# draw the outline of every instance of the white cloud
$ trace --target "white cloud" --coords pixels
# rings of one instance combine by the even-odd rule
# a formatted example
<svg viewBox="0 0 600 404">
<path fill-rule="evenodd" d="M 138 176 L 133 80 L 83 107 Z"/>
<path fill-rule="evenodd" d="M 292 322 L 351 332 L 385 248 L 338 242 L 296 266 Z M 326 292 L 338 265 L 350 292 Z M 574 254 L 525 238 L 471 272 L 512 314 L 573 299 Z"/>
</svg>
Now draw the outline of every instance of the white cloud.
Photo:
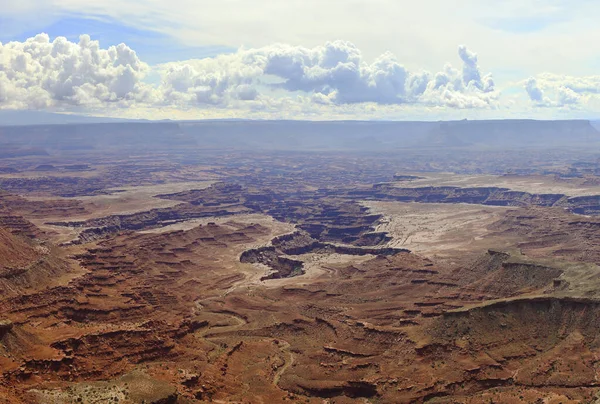
<svg viewBox="0 0 600 404">
<path fill-rule="evenodd" d="M 463 46 L 459 48 L 459 54 L 469 55 L 468 61 L 463 58 L 463 76 L 448 64 L 442 72 L 435 74 L 424 71 L 412 73 L 397 60 L 395 56 L 387 52 L 377 58 L 371 63 L 367 62 L 358 48 L 350 42 L 334 41 L 312 48 L 279 44 L 255 49 L 241 49 L 236 53 L 206 59 L 169 63 L 159 67 L 163 78 L 161 89 L 167 101 L 191 105 L 203 104 L 228 105 L 234 100 L 264 100 L 264 92 L 271 90 L 283 90 L 290 93 L 308 93 L 316 103 L 337 105 L 362 103 L 389 104 L 413 104 L 442 105 L 457 108 L 470 108 L 489 107 L 497 97 L 491 76 L 481 74 L 476 55 Z"/>
<path fill-rule="evenodd" d="M 547 73 L 539 75 L 539 80 L 544 83 L 545 86 L 550 87 L 564 87 L 573 91 L 579 94 L 600 94 L 600 75 L 588 76 L 578 76 L 562 75 Z"/>
<path fill-rule="evenodd" d="M 577 104 L 579 103 L 581 96 L 574 91 L 568 88 L 564 87 L 560 87 L 558 90 L 558 105 L 563 106 Z"/>
<path fill-rule="evenodd" d="M 526 90 L 529 96 L 530 100 L 539 106 L 552 107 L 565 107 L 572 108 L 579 107 L 585 104 L 594 104 L 600 97 L 600 76 L 586 76 L 578 77 L 566 75 L 560 75 L 549 73 L 543 73 L 534 78 L 529 78 L 524 84 Z"/>
<path fill-rule="evenodd" d="M 503 96 L 490 74 L 481 69 L 478 55 L 463 45 L 459 46 L 457 54 L 460 65 L 447 64 L 437 72 L 415 67 L 411 61 L 400 61 L 394 54 L 387 52 L 369 60 L 358 46 L 348 41 L 334 41 L 312 47 L 278 44 L 249 49 L 241 48 L 236 52 L 203 59 L 173 62 L 151 67 L 141 60 L 133 49 L 124 44 L 103 48 L 87 35 L 82 35 L 77 43 L 61 37 L 51 40 L 45 33 L 21 42 L 0 43 L 0 108 L 57 109 L 68 111 L 115 111 L 125 108 L 133 115 L 135 110 L 180 111 L 221 111 L 214 113 L 279 117 L 357 115 L 382 116 L 409 111 L 413 116 L 430 113 L 441 115 L 450 110 L 507 111 L 518 108 L 526 110 L 525 93 L 533 103 L 532 108 L 541 106 L 581 112 L 589 105 L 597 105 L 600 92 L 600 76 L 572 76 L 543 73 L 521 82 L 521 100 L 511 95 Z M 154 85 L 145 80 L 147 76 L 160 78 Z M 471 117 L 480 113 L 470 112 Z"/>
<path fill-rule="evenodd" d="M 159 66 L 158 70 L 162 78 L 162 83 L 159 90 L 162 95 L 162 102 L 166 104 L 174 104 L 184 106 L 201 104 L 214 105 L 227 105 L 232 99 L 247 100 L 257 99 L 258 94 L 255 88 L 251 85 L 263 72 L 259 67 L 245 63 L 238 53 L 233 55 L 223 55 L 213 58 L 170 63 Z"/>
<path fill-rule="evenodd" d="M 91 106 L 109 103 L 129 103 L 145 101 L 151 99 L 153 90 L 141 81 L 149 68 L 139 59 L 134 51 L 123 44 L 105 49 L 101 49 L 97 41 L 92 41 L 88 35 L 82 35 L 78 43 L 74 43 L 61 36 L 51 42 L 47 34 L 40 34 L 23 42 L 0 43 L 0 105 L 18 108 L 44 108 L 57 105 L 68 106 Z"/>
<path fill-rule="evenodd" d="M 473 53 L 466 46 L 462 45 L 459 48 L 459 55 L 463 62 L 462 76 L 463 82 L 466 86 L 472 86 L 485 92 L 492 92 L 494 89 L 494 83 L 491 74 L 486 75 L 482 78 L 478 62 L 477 54 Z"/>
<path fill-rule="evenodd" d="M 527 92 L 527 93 L 532 101 L 539 103 L 543 102 L 544 98 L 544 96 L 543 91 L 538 87 L 537 80 L 533 77 L 528 79 L 525 83 L 525 88 Z"/>
<path fill-rule="evenodd" d="M 40 34 L 23 42 L 10 42 L 0 46 L 0 107 L 38 109 L 52 107 L 65 108 L 74 107 L 101 108 L 111 104 L 122 106 L 142 105 L 173 106 L 183 108 L 206 107 L 228 107 L 245 104 L 249 108 L 258 108 L 262 105 L 273 105 L 269 98 L 306 96 L 321 105 L 336 105 L 370 103 L 382 105 L 417 104 L 458 108 L 489 108 L 498 96 L 490 74 L 482 75 L 476 55 L 463 46 L 459 47 L 459 55 L 463 60 L 462 73 L 448 64 L 441 72 L 433 74 L 423 70 L 412 73 L 388 51 L 369 63 L 353 43 L 342 41 L 335 41 L 311 48 L 279 44 L 252 49 L 241 49 L 234 53 L 198 60 L 167 63 L 153 68 L 162 80 L 159 85 L 153 86 L 143 81 L 151 68 L 137 57 L 136 52 L 124 44 L 103 49 L 87 35 L 82 35 L 77 44 L 59 36 L 51 42 L 47 34 Z"/>
<path fill-rule="evenodd" d="M 544 91 L 538 84 L 538 82 L 535 77 L 531 77 L 525 81 L 524 86 L 528 96 L 535 106 L 542 107 L 546 107 L 559 106 L 559 102 L 554 102 L 549 98 L 545 96 Z"/>
</svg>

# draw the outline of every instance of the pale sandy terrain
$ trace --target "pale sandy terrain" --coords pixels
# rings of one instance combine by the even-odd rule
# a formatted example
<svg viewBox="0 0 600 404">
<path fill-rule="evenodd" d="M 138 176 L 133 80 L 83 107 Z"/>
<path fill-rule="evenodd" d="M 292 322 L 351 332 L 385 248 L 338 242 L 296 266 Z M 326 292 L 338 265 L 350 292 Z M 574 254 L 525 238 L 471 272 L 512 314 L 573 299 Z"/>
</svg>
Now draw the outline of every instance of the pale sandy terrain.
<svg viewBox="0 0 600 404">
<path fill-rule="evenodd" d="M 444 255 L 472 249 L 476 244 L 481 247 L 493 241 L 483 238 L 490 233 L 486 227 L 496 221 L 510 208 L 463 204 L 431 204 L 392 202 L 366 201 L 362 204 L 369 208 L 372 213 L 381 214 L 384 218 L 376 229 L 376 232 L 386 232 L 393 238 L 388 247 L 406 248 L 414 252 L 425 254 L 437 254 Z"/>
<path fill-rule="evenodd" d="M 113 188 L 106 190 L 113 193 L 104 195 L 86 196 L 69 198 L 61 197 L 39 197 L 23 195 L 27 200 L 78 200 L 84 202 L 89 213 L 50 216 L 42 218 L 29 218 L 33 223 L 43 230 L 55 234 L 55 242 L 62 243 L 76 239 L 81 231 L 86 229 L 47 225 L 48 222 L 81 221 L 115 215 L 124 215 L 147 211 L 154 209 L 173 207 L 183 202 L 157 198 L 156 195 L 168 194 L 186 191 L 203 189 L 208 187 L 214 182 L 208 181 L 202 182 L 186 182 L 146 186 Z"/>
<path fill-rule="evenodd" d="M 220 217 L 212 217 L 193 219 L 178 223 L 157 228 L 140 231 L 140 233 L 151 233 L 158 234 L 162 233 L 182 230 L 187 231 L 199 226 L 211 223 L 228 226 L 235 228 L 240 228 L 254 224 L 258 224 L 269 228 L 271 231 L 270 235 L 260 240 L 257 245 L 249 248 L 254 248 L 270 244 L 271 239 L 281 235 L 292 233 L 296 230 L 295 225 L 278 221 L 270 216 L 262 214 L 239 214 L 239 215 Z"/>
<path fill-rule="evenodd" d="M 72 198 L 50 197 L 42 197 L 22 196 L 30 200 L 42 200 L 73 199 L 83 201 L 90 213 L 80 214 L 71 214 L 67 216 L 49 216 L 42 219 L 30 219 L 34 224 L 44 230 L 60 233 L 61 242 L 68 241 L 76 238 L 83 228 L 76 229 L 59 226 L 52 226 L 45 224 L 46 222 L 69 221 L 81 221 L 115 215 L 123 215 L 137 213 L 159 208 L 166 208 L 178 205 L 183 202 L 157 198 L 156 195 L 174 193 L 197 189 L 203 189 L 209 187 L 213 182 L 189 182 L 147 186 L 114 188 L 106 190 L 114 192 L 106 195 L 85 196 Z"/>
<path fill-rule="evenodd" d="M 79 215 L 70 215 L 67 220 L 85 220 L 104 217 L 111 215 L 119 215 L 136 213 L 158 208 L 165 208 L 174 206 L 183 202 L 156 198 L 157 195 L 204 189 L 213 184 L 210 180 L 201 182 L 186 182 L 156 185 L 146 186 L 110 188 L 105 191 L 112 193 L 104 195 L 84 196 L 70 198 L 58 197 L 36 197 L 24 195 L 22 196 L 29 200 L 80 200 L 86 204 L 91 213 Z M 53 221 L 66 220 L 67 218 L 48 217 L 44 221 Z"/>
<path fill-rule="evenodd" d="M 560 278 L 567 282 L 567 288 L 554 291 L 552 295 L 563 296 L 597 298 L 600 294 L 598 284 L 599 267 L 593 263 L 573 262 L 551 258 L 552 250 L 538 250 L 533 257 L 521 255 L 520 250 L 514 248 L 515 243 L 523 241 L 504 234 L 488 230 L 488 226 L 501 218 L 510 208 L 463 204 L 433 204 L 367 201 L 362 204 L 369 207 L 371 212 L 384 215 L 382 222 L 375 230 L 387 232 L 394 239 L 387 245 L 391 247 L 406 248 L 421 255 L 439 258 L 449 258 L 453 260 L 468 252 L 479 254 L 489 248 L 508 251 L 514 259 L 521 261 L 560 269 L 564 271 Z"/>
<path fill-rule="evenodd" d="M 55 244 L 59 244 L 68 243 L 77 239 L 82 231 L 87 228 L 80 228 L 61 226 L 56 226 L 45 224 L 46 221 L 42 219 L 30 219 L 31 222 L 37 226 L 37 227 L 51 235 L 52 240 Z"/>
<path fill-rule="evenodd" d="M 425 178 L 411 181 L 399 181 L 394 183 L 395 186 L 402 188 L 414 188 L 431 186 L 478 187 L 494 187 L 505 188 L 516 191 L 527 192 L 537 194 L 563 194 L 574 197 L 579 196 L 600 195 L 600 186 L 596 185 L 583 185 L 579 183 L 577 179 L 571 180 L 556 180 L 550 176 L 506 176 L 484 175 L 459 175 L 451 173 L 443 173 L 427 174 L 417 173 L 413 175 Z"/>
</svg>

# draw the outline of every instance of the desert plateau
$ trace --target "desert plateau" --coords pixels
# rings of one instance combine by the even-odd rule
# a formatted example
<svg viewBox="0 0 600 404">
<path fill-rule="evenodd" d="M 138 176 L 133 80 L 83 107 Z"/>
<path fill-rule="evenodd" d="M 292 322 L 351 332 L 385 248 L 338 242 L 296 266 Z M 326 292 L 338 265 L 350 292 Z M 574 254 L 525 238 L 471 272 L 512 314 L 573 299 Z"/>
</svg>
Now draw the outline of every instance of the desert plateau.
<svg viewBox="0 0 600 404">
<path fill-rule="evenodd" d="M 595 151 L 566 148 L 528 149 L 515 145 L 483 152 L 478 144 L 453 146 L 399 145 L 383 150 L 369 139 L 372 147 L 327 148 L 316 143 L 305 149 L 274 144 L 270 151 L 234 139 L 229 147 L 214 132 L 244 138 L 227 123 L 141 124 L 74 125 L 0 127 L 0 141 L 7 143 L 0 161 L 0 402 L 7 404 L 52 403 L 410 403 L 596 403 L 600 398 L 600 155 Z M 126 143 L 127 137 L 109 137 L 116 131 L 132 131 L 148 137 L 143 150 Z M 562 122 L 557 128 L 598 136 L 591 124 Z M 511 133 L 522 130 L 519 122 L 487 122 L 488 126 Z M 247 123 L 260 133 L 271 133 L 274 123 Z M 303 124 L 314 132 L 335 124 Z M 436 139 L 445 134 L 426 124 Z M 414 129 L 396 124 L 398 134 Z"/>
</svg>

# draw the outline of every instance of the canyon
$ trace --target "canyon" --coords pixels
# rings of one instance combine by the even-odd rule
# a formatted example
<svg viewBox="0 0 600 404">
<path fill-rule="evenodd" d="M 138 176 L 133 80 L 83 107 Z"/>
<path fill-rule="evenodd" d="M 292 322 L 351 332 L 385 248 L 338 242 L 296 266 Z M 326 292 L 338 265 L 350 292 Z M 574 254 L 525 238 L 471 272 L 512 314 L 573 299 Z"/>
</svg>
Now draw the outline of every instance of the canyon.
<svg viewBox="0 0 600 404">
<path fill-rule="evenodd" d="M 12 144 L 0 153 L 0 403 L 272 403 L 287 402 L 326 403 L 593 403 L 600 400 L 599 368 L 600 340 L 600 153 L 581 145 L 600 136 L 587 121 L 542 122 L 528 121 L 449 122 L 445 123 L 333 123 L 237 122 L 125 123 L 0 127 L 0 144 Z M 527 144 L 546 138 L 546 147 L 517 148 L 521 131 L 528 132 Z M 556 146 L 567 132 L 576 139 L 570 147 Z M 358 150 L 373 136 L 374 146 Z"/>
</svg>

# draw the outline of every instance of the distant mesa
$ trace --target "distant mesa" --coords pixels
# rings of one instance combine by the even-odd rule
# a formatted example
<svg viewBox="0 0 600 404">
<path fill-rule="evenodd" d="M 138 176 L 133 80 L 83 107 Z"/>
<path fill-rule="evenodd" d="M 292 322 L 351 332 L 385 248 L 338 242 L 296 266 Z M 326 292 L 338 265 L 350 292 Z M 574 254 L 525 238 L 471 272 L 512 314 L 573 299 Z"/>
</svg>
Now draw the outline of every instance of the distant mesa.
<svg viewBox="0 0 600 404">
<path fill-rule="evenodd" d="M 161 122 L 131 122 L 85 123 L 25 126 L 0 126 L 0 151 L 0 158 L 50 154 L 61 151 L 114 149 L 144 151 L 186 150 L 190 148 L 209 149 L 306 151 L 332 151 L 387 152 L 411 148 L 485 148 L 492 147 L 496 149 L 586 147 L 600 144 L 600 133 L 588 120 L 552 121 L 516 120 L 428 122 L 342 121 L 315 122 L 310 121 L 222 121 Z"/>
<path fill-rule="evenodd" d="M 54 165 L 48 164 L 42 164 L 44 165 L 39 165 L 33 170 L 38 171 L 52 171 L 56 170 L 56 167 Z"/>
<path fill-rule="evenodd" d="M 425 177 L 416 176 L 412 175 L 406 175 L 396 174 L 398 175 L 394 175 L 393 178 L 396 181 L 401 181 L 399 182 L 408 181 L 414 181 L 416 180 L 425 179 Z"/>
</svg>

